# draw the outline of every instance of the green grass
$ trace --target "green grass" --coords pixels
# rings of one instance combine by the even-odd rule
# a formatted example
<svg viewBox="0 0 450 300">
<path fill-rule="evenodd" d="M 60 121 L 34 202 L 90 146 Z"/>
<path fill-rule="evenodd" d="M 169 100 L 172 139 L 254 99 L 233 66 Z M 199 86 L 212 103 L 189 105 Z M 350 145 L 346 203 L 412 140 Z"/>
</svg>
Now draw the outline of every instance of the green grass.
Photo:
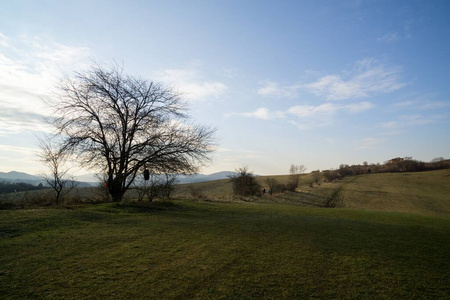
<svg viewBox="0 0 450 300">
<path fill-rule="evenodd" d="M 410 173 L 374 174 L 358 176 L 348 179 L 345 183 L 342 198 L 338 206 L 351 208 L 381 211 L 389 211 L 450 217 L 450 170 L 438 170 L 440 171 L 420 172 Z"/>
<path fill-rule="evenodd" d="M 199 298 L 204 299 L 250 299 L 339 298 L 374 299 L 449 298 L 450 258 L 450 220 L 446 218 L 409 214 L 319 208 L 280 204 L 254 203 L 225 203 L 174 201 L 149 204 L 117 206 L 113 204 L 86 205 L 68 209 L 0 210 L 0 294 L 2 299 L 40 298 L 55 299 L 67 298 L 84 299 L 122 298 L 161 299 Z"/>
</svg>

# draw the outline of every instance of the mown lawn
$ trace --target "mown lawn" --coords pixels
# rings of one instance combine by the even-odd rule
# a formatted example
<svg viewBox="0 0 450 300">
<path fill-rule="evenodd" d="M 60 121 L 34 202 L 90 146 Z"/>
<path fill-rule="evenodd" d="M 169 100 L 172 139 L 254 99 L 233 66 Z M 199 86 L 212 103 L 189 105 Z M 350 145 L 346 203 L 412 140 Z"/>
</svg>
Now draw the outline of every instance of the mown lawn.
<svg viewBox="0 0 450 300">
<path fill-rule="evenodd" d="M 450 298 L 450 220 L 446 218 L 390 213 L 305 207 L 262 203 L 234 204 L 182 201 L 175 201 L 141 205 L 118 206 L 114 204 L 87 205 L 69 209 L 0 210 L 0 299 L 38 298 L 59 299 L 63 298 L 120 299 L 136 298 L 172 299 L 193 298 L 208 299 L 380 298 L 402 299 L 423 298 Z"/>
</svg>

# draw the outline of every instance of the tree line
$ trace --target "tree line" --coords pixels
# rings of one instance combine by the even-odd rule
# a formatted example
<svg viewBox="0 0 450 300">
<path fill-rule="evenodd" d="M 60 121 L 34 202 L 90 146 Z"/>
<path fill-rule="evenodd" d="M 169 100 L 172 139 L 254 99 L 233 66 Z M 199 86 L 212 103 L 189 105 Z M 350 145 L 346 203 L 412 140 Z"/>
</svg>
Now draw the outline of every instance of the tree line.
<svg viewBox="0 0 450 300">
<path fill-rule="evenodd" d="M 450 168 L 450 160 L 441 157 L 433 159 L 429 162 L 424 162 L 412 159 L 412 157 L 405 157 L 385 162 L 384 164 L 370 164 L 365 162 L 361 165 L 352 165 L 342 164 L 336 169 L 326 170 L 322 172 L 324 179 L 329 182 L 349 176 L 376 173 L 385 173 L 408 172 L 416 172 L 437 170 Z"/>
<path fill-rule="evenodd" d="M 11 182 L 0 181 L 0 194 L 12 193 L 17 192 L 40 190 L 45 188 L 41 183 L 37 186 L 28 183 L 18 182 L 11 183 Z"/>
</svg>

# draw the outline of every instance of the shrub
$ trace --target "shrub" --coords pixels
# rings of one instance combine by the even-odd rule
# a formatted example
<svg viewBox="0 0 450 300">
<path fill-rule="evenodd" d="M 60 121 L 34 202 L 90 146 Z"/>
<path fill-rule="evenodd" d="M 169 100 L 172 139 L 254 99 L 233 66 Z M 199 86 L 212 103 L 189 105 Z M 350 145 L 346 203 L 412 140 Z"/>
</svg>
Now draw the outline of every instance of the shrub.
<svg viewBox="0 0 450 300">
<path fill-rule="evenodd" d="M 236 170 L 237 174 L 229 177 L 233 187 L 233 194 L 235 195 L 247 197 L 248 196 L 260 196 L 261 187 L 254 176 L 252 172 L 249 172 L 247 167 L 243 167 Z"/>
</svg>

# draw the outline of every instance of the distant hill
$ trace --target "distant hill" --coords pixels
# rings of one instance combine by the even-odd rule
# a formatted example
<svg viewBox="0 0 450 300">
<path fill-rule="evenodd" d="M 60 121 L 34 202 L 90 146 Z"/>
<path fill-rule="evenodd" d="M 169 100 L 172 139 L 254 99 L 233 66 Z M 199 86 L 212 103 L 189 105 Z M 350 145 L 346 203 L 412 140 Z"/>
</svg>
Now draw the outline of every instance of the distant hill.
<svg viewBox="0 0 450 300">
<path fill-rule="evenodd" d="M 40 184 L 41 183 L 45 186 L 47 185 L 45 180 L 43 180 L 40 176 L 32 175 L 26 173 L 14 171 L 11 171 L 6 173 L 4 172 L 0 172 L 0 182 L 11 183 L 25 183 L 30 184 L 36 186 Z M 79 187 L 89 187 L 93 186 L 93 183 L 85 182 L 81 181 L 77 181 L 78 188 Z"/>
<path fill-rule="evenodd" d="M 236 174 L 236 172 L 227 171 L 223 171 L 221 172 L 214 173 L 207 175 L 202 174 L 186 175 L 182 175 L 178 176 L 178 181 L 177 179 L 178 184 L 183 184 L 192 183 L 203 182 L 219 180 L 228 178 L 230 176 Z"/>
<path fill-rule="evenodd" d="M 17 180 L 17 179 L 22 180 L 40 180 L 40 177 L 36 176 L 21 172 L 13 171 L 11 171 L 6 173 L 4 172 L 0 172 L 0 178 L 4 179 L 8 179 Z"/>
<path fill-rule="evenodd" d="M 225 179 L 234 174 L 236 174 L 235 172 L 227 171 L 221 171 L 223 172 L 218 172 L 206 175 L 204 174 L 182 175 L 177 176 L 177 184 L 184 184 L 211 181 Z M 98 182 L 98 178 L 101 178 L 100 174 L 90 173 L 91 174 L 86 174 L 78 176 L 75 176 L 76 180 L 85 182 L 94 183 Z M 139 174 L 138 177 L 139 179 Z"/>
<path fill-rule="evenodd" d="M 202 174 L 184 175 L 179 175 L 177 178 L 177 184 L 184 184 L 202 182 L 213 181 L 218 180 L 225 179 L 234 174 L 236 174 L 235 172 L 227 171 L 218 172 L 206 175 Z M 39 176 L 32 175 L 22 172 L 12 171 L 7 173 L 3 172 L 0 172 L 0 181 L 5 182 L 16 183 L 21 182 L 28 183 L 33 185 L 37 185 L 41 183 L 45 185 L 45 181 Z M 95 186 L 98 181 L 98 174 L 94 173 L 89 173 L 75 177 L 79 187 L 86 187 Z"/>
</svg>

